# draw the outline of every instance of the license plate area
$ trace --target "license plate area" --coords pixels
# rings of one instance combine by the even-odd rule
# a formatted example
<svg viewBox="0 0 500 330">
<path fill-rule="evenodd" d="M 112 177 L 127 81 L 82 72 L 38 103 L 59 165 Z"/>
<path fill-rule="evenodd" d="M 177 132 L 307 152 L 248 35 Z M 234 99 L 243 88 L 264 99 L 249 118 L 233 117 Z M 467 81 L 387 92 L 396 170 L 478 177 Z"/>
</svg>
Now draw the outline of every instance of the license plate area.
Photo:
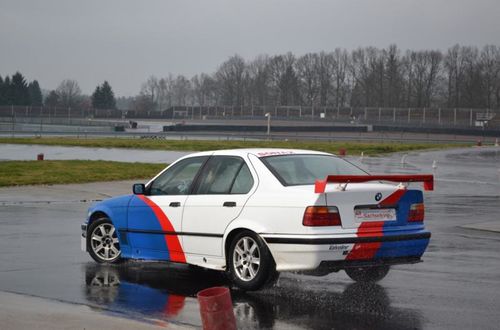
<svg viewBox="0 0 500 330">
<path fill-rule="evenodd" d="M 397 213 L 395 207 L 384 207 L 382 208 L 378 206 L 356 206 L 354 210 L 354 217 L 357 222 L 361 222 L 392 221 L 397 221 Z"/>
</svg>

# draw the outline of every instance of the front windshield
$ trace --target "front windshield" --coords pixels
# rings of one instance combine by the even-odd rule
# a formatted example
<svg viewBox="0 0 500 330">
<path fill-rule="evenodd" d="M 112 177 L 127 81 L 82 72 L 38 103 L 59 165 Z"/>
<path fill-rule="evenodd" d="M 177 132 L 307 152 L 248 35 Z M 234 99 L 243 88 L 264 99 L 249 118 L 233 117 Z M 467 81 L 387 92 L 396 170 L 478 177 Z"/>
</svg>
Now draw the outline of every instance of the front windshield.
<svg viewBox="0 0 500 330">
<path fill-rule="evenodd" d="M 354 165 L 338 157 L 327 155 L 280 155 L 261 158 L 261 159 L 282 184 L 287 186 L 292 185 L 305 185 L 314 184 L 316 179 L 323 179 L 329 175 L 366 175 L 367 173 Z"/>
</svg>

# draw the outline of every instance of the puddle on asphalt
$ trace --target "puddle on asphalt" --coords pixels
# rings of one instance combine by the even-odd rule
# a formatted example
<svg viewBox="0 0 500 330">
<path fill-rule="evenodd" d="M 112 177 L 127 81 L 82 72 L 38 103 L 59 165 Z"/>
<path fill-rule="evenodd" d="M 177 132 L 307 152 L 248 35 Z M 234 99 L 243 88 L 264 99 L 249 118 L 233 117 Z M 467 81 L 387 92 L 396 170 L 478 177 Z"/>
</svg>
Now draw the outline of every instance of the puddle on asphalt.
<svg viewBox="0 0 500 330">
<path fill-rule="evenodd" d="M 325 289 L 316 291 L 305 288 L 295 279 L 282 276 L 278 286 L 260 291 L 247 293 L 237 290 L 232 290 L 233 308 L 239 328 L 301 328 L 305 329 L 354 327 L 358 329 L 421 328 L 420 315 L 414 311 L 393 307 L 386 291 L 381 285 L 373 284 L 352 283 L 338 286 L 338 290 Z M 138 263 L 132 262 L 124 265 L 108 266 L 89 264 L 84 265 L 85 276 L 84 295 L 89 305 L 96 306 L 109 311 L 127 315 L 131 318 L 182 323 L 186 318 L 199 320 L 199 315 L 191 315 L 197 311 L 196 293 L 208 287 L 229 285 L 222 273 L 160 263 Z"/>
</svg>

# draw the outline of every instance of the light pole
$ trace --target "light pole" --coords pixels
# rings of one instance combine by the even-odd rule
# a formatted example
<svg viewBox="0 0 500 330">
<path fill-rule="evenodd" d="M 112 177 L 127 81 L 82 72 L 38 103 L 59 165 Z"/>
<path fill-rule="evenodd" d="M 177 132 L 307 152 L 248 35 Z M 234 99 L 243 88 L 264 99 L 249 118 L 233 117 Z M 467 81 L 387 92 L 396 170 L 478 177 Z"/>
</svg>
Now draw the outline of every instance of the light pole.
<svg viewBox="0 0 500 330">
<path fill-rule="evenodd" d="M 267 135 L 269 139 L 270 136 L 270 131 L 271 125 L 270 127 L 271 121 L 271 112 L 270 114 L 269 112 L 265 114 L 265 117 L 267 117 Z"/>
</svg>

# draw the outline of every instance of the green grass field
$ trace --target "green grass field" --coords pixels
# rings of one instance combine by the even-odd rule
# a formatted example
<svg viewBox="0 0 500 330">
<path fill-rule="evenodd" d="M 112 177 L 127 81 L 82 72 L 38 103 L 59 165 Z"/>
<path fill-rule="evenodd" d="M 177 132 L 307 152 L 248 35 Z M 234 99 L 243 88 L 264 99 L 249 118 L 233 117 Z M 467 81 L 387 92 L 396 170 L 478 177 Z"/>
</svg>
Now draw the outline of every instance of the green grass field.
<svg viewBox="0 0 500 330">
<path fill-rule="evenodd" d="M 10 161 L 0 162 L 0 187 L 10 186 L 52 184 L 84 183 L 89 182 L 110 181 L 134 179 L 144 179 L 151 178 L 166 166 L 165 164 L 133 163 L 102 161 L 68 160 L 62 160 L 60 161 Z"/>
<path fill-rule="evenodd" d="M 432 149 L 448 148 L 464 146 L 468 144 L 418 143 L 412 143 L 392 142 L 388 143 L 370 142 L 326 142 L 304 141 L 220 141 L 198 140 L 158 140 L 123 138 L 90 138 L 86 139 L 70 138 L 45 137 L 43 138 L 0 138 L 0 143 L 49 145 L 91 147 L 108 148 L 127 148 L 153 150 L 199 151 L 240 148 L 285 148 L 308 149 L 336 153 L 342 148 L 346 149 L 348 155 L 358 155 L 362 152 L 366 155 L 379 155 L 387 153 Z"/>
</svg>

